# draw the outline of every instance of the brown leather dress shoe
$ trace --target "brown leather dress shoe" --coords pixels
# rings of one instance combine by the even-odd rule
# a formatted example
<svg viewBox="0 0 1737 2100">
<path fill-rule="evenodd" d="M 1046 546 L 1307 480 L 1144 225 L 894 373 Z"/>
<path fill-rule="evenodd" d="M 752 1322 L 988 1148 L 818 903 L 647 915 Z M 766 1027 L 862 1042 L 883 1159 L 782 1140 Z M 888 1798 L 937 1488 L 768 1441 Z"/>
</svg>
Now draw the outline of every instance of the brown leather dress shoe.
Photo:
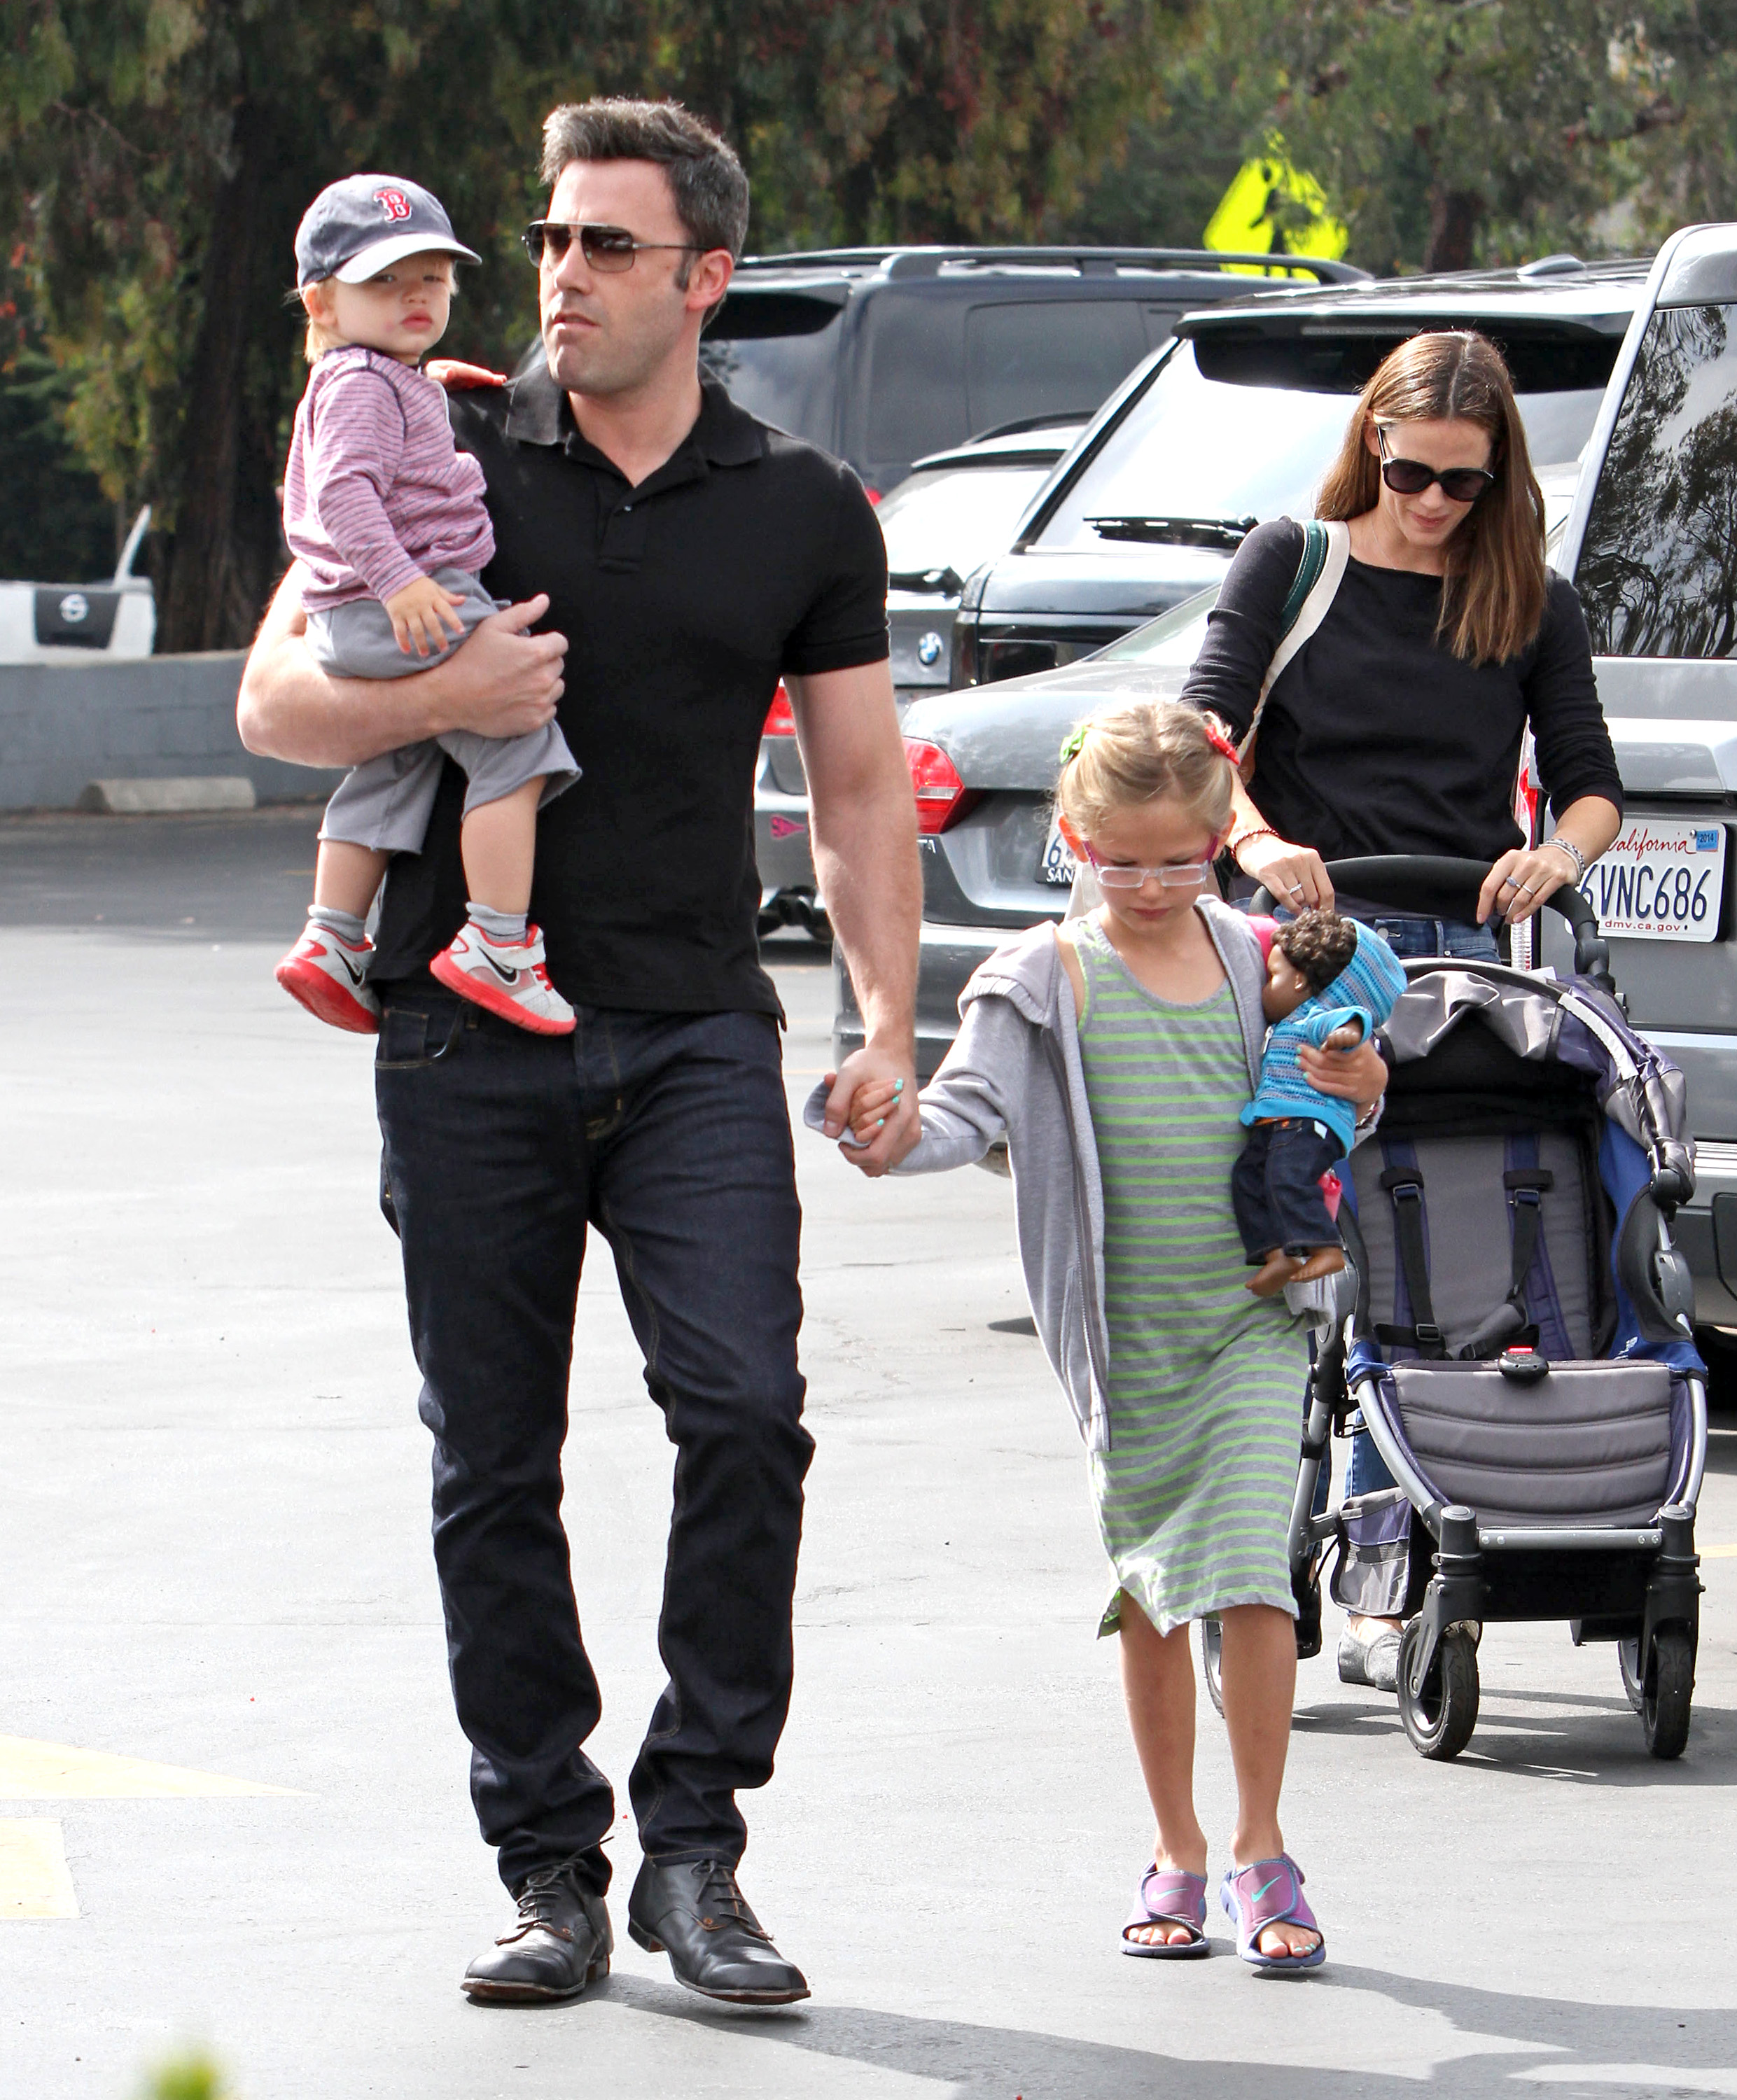
<svg viewBox="0 0 1737 2100">
<path fill-rule="evenodd" d="M 723 1861 L 664 1863 L 643 1862 L 629 1901 L 629 1932 L 637 1943 L 651 1952 L 668 1952 L 677 1982 L 701 1995 L 729 2003 L 762 2005 L 794 2003 L 811 1996 L 802 1974 L 781 1956 L 740 1893 L 732 1865 Z"/>
<path fill-rule="evenodd" d="M 614 1942 L 603 1899 L 578 1886 L 564 1865 L 535 1873 L 516 1892 L 518 1922 L 468 1965 L 461 1987 L 475 2002 L 541 2003 L 572 1998 L 608 1974 Z"/>
</svg>

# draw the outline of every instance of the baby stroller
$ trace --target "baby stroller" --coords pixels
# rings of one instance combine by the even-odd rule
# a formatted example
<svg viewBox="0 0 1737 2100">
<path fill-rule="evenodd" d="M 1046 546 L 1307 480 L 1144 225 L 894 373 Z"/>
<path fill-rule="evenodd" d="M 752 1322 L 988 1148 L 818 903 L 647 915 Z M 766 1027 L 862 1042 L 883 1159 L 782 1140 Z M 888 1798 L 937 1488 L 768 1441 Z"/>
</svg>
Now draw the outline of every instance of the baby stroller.
<svg viewBox="0 0 1737 2100">
<path fill-rule="evenodd" d="M 1590 906 L 1567 886 L 1549 900 L 1574 930 L 1573 977 L 1447 957 L 1407 960 L 1408 988 L 1381 1031 L 1393 1072 L 1379 1130 L 1350 1155 L 1340 1217 L 1348 1260 L 1343 1273 L 1308 1287 L 1316 1334 L 1290 1541 L 1300 1655 L 1319 1652 L 1322 1566 L 1337 1546 L 1333 1595 L 1350 1610 L 1404 1621 L 1397 1692 L 1405 1732 L 1425 1758 L 1454 1758 L 1472 1737 L 1478 1707 L 1478 1646 L 1487 1623 L 1566 1618 L 1574 1641 L 1615 1643 L 1624 1687 L 1655 1757 L 1679 1756 L 1688 1733 L 1699 1612 L 1693 1524 L 1707 1449 L 1705 1371 L 1692 1340 L 1693 1283 L 1670 1223 L 1694 1186 L 1682 1075 L 1627 1026 Z M 1469 861 L 1386 858 L 1332 864 L 1335 889 L 1397 907 L 1468 920 L 1484 869 Z M 1398 1486 L 1316 1511 L 1330 1430 L 1343 1433 L 1356 1410 Z M 1218 1703 L 1216 1624 L 1202 1631 L 1209 1688 Z"/>
</svg>

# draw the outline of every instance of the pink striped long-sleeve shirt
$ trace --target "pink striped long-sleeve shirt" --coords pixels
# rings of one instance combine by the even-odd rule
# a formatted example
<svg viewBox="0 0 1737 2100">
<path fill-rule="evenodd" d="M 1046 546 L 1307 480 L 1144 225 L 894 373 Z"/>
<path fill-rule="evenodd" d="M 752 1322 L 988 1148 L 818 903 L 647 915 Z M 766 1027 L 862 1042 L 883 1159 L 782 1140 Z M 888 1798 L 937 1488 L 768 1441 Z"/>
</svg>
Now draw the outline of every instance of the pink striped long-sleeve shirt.
<svg viewBox="0 0 1737 2100">
<path fill-rule="evenodd" d="M 285 479 L 284 524 L 288 543 L 311 578 L 303 592 L 303 610 L 315 613 L 369 598 L 384 600 L 420 576 L 446 566 L 477 573 L 493 557 L 494 540 L 483 500 L 484 478 L 479 462 L 455 448 L 443 390 L 438 383 L 397 360 L 359 346 L 321 355 L 297 410 Z"/>
</svg>

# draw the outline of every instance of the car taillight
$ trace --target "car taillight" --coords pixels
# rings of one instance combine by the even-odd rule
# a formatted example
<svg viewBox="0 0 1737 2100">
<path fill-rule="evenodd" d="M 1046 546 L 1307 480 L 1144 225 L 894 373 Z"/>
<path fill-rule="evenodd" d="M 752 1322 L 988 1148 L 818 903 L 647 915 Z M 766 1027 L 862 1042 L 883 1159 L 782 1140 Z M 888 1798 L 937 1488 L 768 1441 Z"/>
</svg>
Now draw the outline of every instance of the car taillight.
<svg viewBox="0 0 1737 2100">
<path fill-rule="evenodd" d="M 873 487 L 865 485 L 864 492 L 872 506 L 878 506 L 882 499 L 881 492 Z"/>
<path fill-rule="evenodd" d="M 780 681 L 762 727 L 762 737 L 793 737 L 797 733 L 790 699 L 785 684 Z"/>
<path fill-rule="evenodd" d="M 905 750 L 915 796 L 919 833 L 931 836 L 944 832 L 966 814 L 979 799 L 977 792 L 966 789 L 949 757 L 938 747 L 915 738 L 906 738 Z"/>
</svg>

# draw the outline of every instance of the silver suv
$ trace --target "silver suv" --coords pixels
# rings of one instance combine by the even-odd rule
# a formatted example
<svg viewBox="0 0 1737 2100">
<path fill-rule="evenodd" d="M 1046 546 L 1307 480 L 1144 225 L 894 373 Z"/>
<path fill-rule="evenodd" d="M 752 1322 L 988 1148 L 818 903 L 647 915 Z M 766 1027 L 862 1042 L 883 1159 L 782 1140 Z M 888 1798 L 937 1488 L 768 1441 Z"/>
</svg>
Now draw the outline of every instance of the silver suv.
<svg viewBox="0 0 1737 2100">
<path fill-rule="evenodd" d="M 1698 1144 L 1697 1195 L 1679 1216 L 1675 1235 L 1695 1272 L 1699 1317 L 1713 1325 L 1737 1326 L 1737 955 L 1729 862 L 1737 778 L 1737 224 L 1686 227 L 1670 238 L 1655 260 L 1588 448 L 1585 474 L 1556 561 L 1578 587 L 1592 631 L 1599 688 L 1625 786 L 1624 833 L 1585 882 L 1635 1026 L 1672 1057 L 1687 1075 L 1690 1126 Z M 1562 967 L 1566 960 L 1547 932 L 1545 958 Z"/>
</svg>

